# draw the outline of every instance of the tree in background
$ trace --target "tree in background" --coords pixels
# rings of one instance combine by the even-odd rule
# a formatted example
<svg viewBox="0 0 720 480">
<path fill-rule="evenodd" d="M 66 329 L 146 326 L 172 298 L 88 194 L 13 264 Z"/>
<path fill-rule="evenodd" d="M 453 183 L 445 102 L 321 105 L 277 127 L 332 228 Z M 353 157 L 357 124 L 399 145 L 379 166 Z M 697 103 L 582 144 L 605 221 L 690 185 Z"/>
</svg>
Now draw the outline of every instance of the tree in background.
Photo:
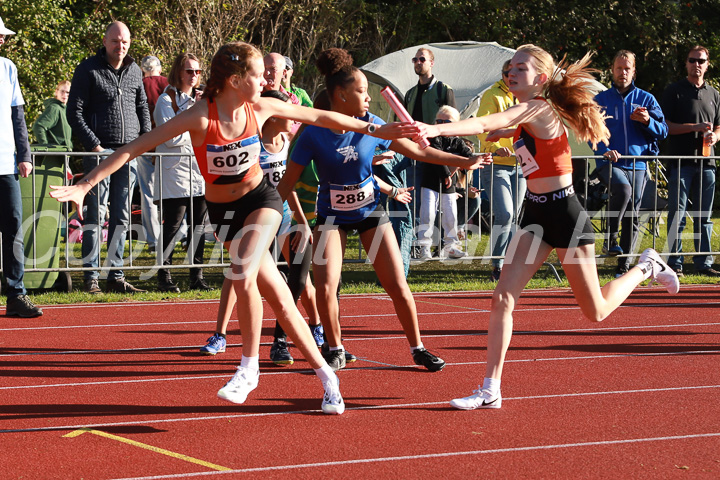
<svg viewBox="0 0 720 480">
<path fill-rule="evenodd" d="M 114 19 L 123 20 L 134 35 L 130 54 L 137 59 L 149 54 L 157 55 L 166 65 L 181 51 L 193 51 L 208 65 L 213 53 L 226 41 L 241 40 L 255 44 L 265 51 L 281 52 L 295 60 L 295 80 L 313 93 L 319 89 L 321 80 L 314 66 L 314 60 L 319 52 L 330 47 L 341 47 L 353 52 L 357 66 L 398 49 L 425 43 L 466 40 L 491 41 L 513 48 L 525 43 L 537 43 L 559 58 L 566 53 L 571 60 L 580 59 L 589 49 L 598 52 L 593 66 L 607 71 L 616 50 L 629 49 L 638 55 L 638 75 L 644 88 L 659 96 L 668 83 L 684 76 L 683 62 L 689 46 L 698 43 L 706 45 L 714 62 L 720 55 L 720 21 L 718 0 L 677 1 L 673 0 L 594 1 L 586 0 L 415 0 L 408 2 L 373 0 L 135 0 L 131 2 L 104 0 L 4 0 L 0 5 L 0 15 L 16 33 L 4 49 L 4 54 L 17 64 L 25 98 L 28 123 L 32 123 L 42 109 L 42 100 L 51 96 L 58 81 L 71 78 L 76 65 L 99 48 L 105 27 Z"/>
</svg>

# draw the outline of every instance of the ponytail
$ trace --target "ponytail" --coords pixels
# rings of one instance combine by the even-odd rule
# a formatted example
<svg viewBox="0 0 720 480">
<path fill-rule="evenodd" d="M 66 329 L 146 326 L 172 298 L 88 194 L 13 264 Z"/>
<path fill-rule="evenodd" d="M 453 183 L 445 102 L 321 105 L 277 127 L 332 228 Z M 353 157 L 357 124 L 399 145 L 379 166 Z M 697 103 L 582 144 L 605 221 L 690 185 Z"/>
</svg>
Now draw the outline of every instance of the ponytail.
<svg viewBox="0 0 720 480">
<path fill-rule="evenodd" d="M 594 150 L 600 142 L 608 144 L 610 133 L 605 123 L 605 118 L 601 109 L 594 99 L 593 87 L 595 79 L 592 74 L 598 71 L 588 67 L 593 53 L 587 53 L 580 61 L 570 64 L 565 57 L 556 68 L 544 89 L 544 96 L 550 101 L 558 114 L 570 127 L 581 142 L 590 142 Z"/>
</svg>

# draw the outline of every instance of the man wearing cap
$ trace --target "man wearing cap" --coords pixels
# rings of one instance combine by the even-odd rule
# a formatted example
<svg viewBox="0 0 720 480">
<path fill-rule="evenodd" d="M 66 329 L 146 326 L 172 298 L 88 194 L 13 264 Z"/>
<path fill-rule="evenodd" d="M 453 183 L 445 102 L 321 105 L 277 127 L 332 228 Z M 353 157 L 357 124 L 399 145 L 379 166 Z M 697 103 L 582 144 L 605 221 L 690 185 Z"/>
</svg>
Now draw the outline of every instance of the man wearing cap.
<svg viewBox="0 0 720 480">
<path fill-rule="evenodd" d="M 15 64 L 7 58 L 0 57 L 0 203 L 3 207 L 0 211 L 0 231 L 3 235 L 2 248 L 2 269 L 7 285 L 6 316 L 36 317 L 42 315 L 42 310 L 35 306 L 29 298 L 23 282 L 24 272 L 24 250 L 22 226 L 22 199 L 18 176 L 28 177 L 33 170 L 28 139 L 28 133 L 24 115 L 24 100 L 21 93 Z M 4 45 L 6 36 L 16 34 L 4 25 L 0 18 L 0 46 Z"/>
<path fill-rule="evenodd" d="M 131 43 L 130 32 L 124 23 L 115 21 L 107 27 L 103 40 L 103 47 L 94 55 L 80 63 L 74 73 L 67 110 L 68 121 L 74 133 L 81 141 L 87 151 L 108 154 L 150 130 L 151 125 L 146 96 L 143 86 L 141 69 L 127 53 Z M 105 216 L 109 199 L 109 218 L 107 263 L 114 268 L 108 274 L 106 287 L 109 292 L 130 293 L 141 291 L 126 281 L 122 269 L 126 239 L 130 216 L 129 197 L 134 187 L 137 173 L 137 161 L 133 160 L 93 187 L 85 201 L 87 207 L 83 231 L 82 252 L 83 267 L 98 268 L 100 261 L 100 225 Z M 85 275 L 85 291 L 95 294 L 101 293 L 98 283 L 100 273 L 96 270 L 86 270 Z M 90 172 L 105 156 L 85 156 L 83 160 L 84 172 Z"/>
<path fill-rule="evenodd" d="M 308 94 L 307 91 L 291 83 L 291 78 L 294 70 L 292 60 L 288 57 L 284 55 L 285 63 L 285 68 L 283 77 L 281 83 L 286 90 L 296 95 L 299 100 L 301 105 L 313 108 L 313 103 Z"/>
</svg>

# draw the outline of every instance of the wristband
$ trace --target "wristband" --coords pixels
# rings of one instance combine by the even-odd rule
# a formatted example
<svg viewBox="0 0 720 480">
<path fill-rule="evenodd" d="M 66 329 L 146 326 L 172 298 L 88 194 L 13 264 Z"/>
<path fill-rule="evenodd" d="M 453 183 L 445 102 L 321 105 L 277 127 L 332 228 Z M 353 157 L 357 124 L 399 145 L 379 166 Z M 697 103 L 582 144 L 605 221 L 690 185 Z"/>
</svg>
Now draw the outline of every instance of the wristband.
<svg viewBox="0 0 720 480">
<path fill-rule="evenodd" d="M 394 199 L 398 196 L 399 192 L 399 189 L 396 187 L 392 187 L 392 189 L 390 195 L 391 198 Z"/>
<path fill-rule="evenodd" d="M 94 187 L 90 181 L 89 179 L 85 178 L 81 181 L 87 183 L 91 186 L 91 190 L 89 190 L 89 193 L 92 195 L 94 195 L 94 192 L 92 190 Z"/>
</svg>

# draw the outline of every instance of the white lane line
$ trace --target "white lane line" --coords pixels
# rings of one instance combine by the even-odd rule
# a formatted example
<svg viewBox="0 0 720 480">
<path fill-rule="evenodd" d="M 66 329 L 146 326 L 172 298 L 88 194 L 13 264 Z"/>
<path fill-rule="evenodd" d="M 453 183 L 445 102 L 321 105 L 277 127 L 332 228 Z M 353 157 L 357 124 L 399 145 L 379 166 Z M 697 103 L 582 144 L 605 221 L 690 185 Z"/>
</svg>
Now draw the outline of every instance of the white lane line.
<svg viewBox="0 0 720 480">
<path fill-rule="evenodd" d="M 57 325 L 0 328 L 0 332 L 9 331 L 29 331 L 63 329 L 102 328 L 146 327 L 173 325 L 215 324 L 216 320 L 209 319 L 207 320 L 167 322 L 126 323 L 110 324 L 68 325 L 63 326 Z M 685 303 L 660 303 L 636 305 L 628 304 L 622 305 L 616 310 L 638 308 L 657 308 L 672 307 L 676 308 L 701 306 L 708 307 L 720 305 L 720 302 L 689 302 Z M 489 313 L 490 309 L 485 309 L 470 307 L 456 307 L 452 305 L 446 305 L 447 308 L 458 308 L 454 311 L 432 312 L 418 312 L 418 317 L 466 314 Z M 515 309 L 514 314 L 548 311 L 559 311 L 580 310 L 576 304 L 562 307 L 535 307 L 531 308 L 521 307 Z M 355 319 L 397 317 L 393 311 L 389 313 L 373 314 L 342 315 L 342 321 L 348 321 Z M 263 322 L 275 322 L 275 317 L 263 318 Z"/>
<path fill-rule="evenodd" d="M 133 421 L 89 424 L 78 424 L 28 428 L 0 429 L 0 433 L 39 432 L 48 431 L 75 430 L 79 428 L 101 428 L 123 426 L 130 426 L 173 423 L 262 417 L 284 415 L 320 413 L 322 410 L 309 410 L 237 414 L 186 417 L 150 420 L 146 419 Z M 521 401 L 530 400 L 535 401 L 548 399 L 631 394 L 651 394 L 678 391 L 689 392 L 694 390 L 719 389 L 720 385 L 704 385 L 626 390 L 612 391 L 582 392 L 514 397 L 503 397 L 503 402 L 512 401 Z M 445 405 L 449 411 L 453 410 L 449 405 L 449 401 L 376 405 L 346 408 L 346 412 L 351 411 L 374 410 L 386 410 L 425 407 L 433 407 Z"/>
<path fill-rule="evenodd" d="M 603 440 L 562 444 L 539 445 L 455 452 L 436 452 L 428 454 L 370 458 L 301 464 L 248 468 L 222 471 L 202 472 L 136 477 L 128 477 L 115 480 L 147 480 L 182 478 L 215 475 L 290 470 L 324 467 L 335 467 L 343 465 L 347 465 L 415 460 L 445 458 L 451 457 L 505 453 L 575 448 L 582 447 L 604 446 L 639 443 L 674 441 L 704 438 L 720 437 L 720 432 L 711 432 L 681 435 L 611 440 Z"/>
<path fill-rule="evenodd" d="M 599 335 L 607 331 L 624 331 L 681 328 L 719 326 L 720 322 L 712 322 L 708 323 L 675 324 L 667 325 L 649 325 L 609 327 L 599 326 L 584 328 L 544 330 L 517 330 L 512 333 L 515 335 L 543 335 L 557 333 L 593 332 Z M 136 352 L 153 351 L 196 350 L 201 345 L 178 345 L 166 347 L 142 347 L 118 349 L 74 350 L 38 352 L 29 352 L 7 353 L 0 354 L 0 358 L 5 357 L 31 356 L 42 355 L 63 355 Z M 487 336 L 487 331 L 479 331 L 475 333 L 449 334 L 425 334 L 422 338 L 445 338 Z M 364 341 L 373 341 L 406 339 L 401 335 L 395 336 L 371 337 L 348 337 L 344 342 L 349 343 Z M 112 325 L 115 326 L 128 326 L 177 325 L 181 322 L 172 323 Z M 228 347 L 240 346 L 243 344 L 232 344 L 228 343 Z M 271 344 L 268 342 L 262 342 L 261 346 Z M 691 332 L 695 334 L 705 334 L 705 332 Z M 264 319 L 263 321 L 275 321 L 275 319 Z M 201 323 L 199 322 L 182 322 L 186 323 Z M 352 333 L 350 328 L 348 334 Z M 32 330 L 36 328 L 27 328 Z"/>
<path fill-rule="evenodd" d="M 5 390 L 13 390 L 43 388 L 51 388 L 70 387 L 157 382 L 169 382 L 191 380 L 204 380 L 216 378 L 228 378 L 233 371 L 229 370 L 226 374 L 194 376 L 144 378 L 127 380 L 112 380 L 92 382 L 80 382 L 56 384 L 44 384 L 9 386 L 0 387 L 0 391 Z M 601 355 L 592 355 L 568 357 L 513 359 L 506 360 L 505 363 L 521 363 L 577 361 L 589 360 L 668 356 L 699 355 L 717 355 L 717 351 L 696 350 L 692 351 L 646 353 Z M 376 361 L 361 357 L 357 357 L 359 362 L 366 362 L 379 366 L 372 366 L 362 367 L 358 366 L 342 370 L 348 373 L 354 372 L 358 373 L 371 370 L 398 369 L 396 368 L 411 369 L 417 368 L 416 364 L 397 365 Z M 260 376 L 273 375 L 288 375 L 301 374 L 305 375 L 313 373 L 311 369 L 296 370 L 261 371 Z M 486 362 L 455 362 L 446 364 L 446 368 L 452 366 L 486 365 Z"/>
</svg>

